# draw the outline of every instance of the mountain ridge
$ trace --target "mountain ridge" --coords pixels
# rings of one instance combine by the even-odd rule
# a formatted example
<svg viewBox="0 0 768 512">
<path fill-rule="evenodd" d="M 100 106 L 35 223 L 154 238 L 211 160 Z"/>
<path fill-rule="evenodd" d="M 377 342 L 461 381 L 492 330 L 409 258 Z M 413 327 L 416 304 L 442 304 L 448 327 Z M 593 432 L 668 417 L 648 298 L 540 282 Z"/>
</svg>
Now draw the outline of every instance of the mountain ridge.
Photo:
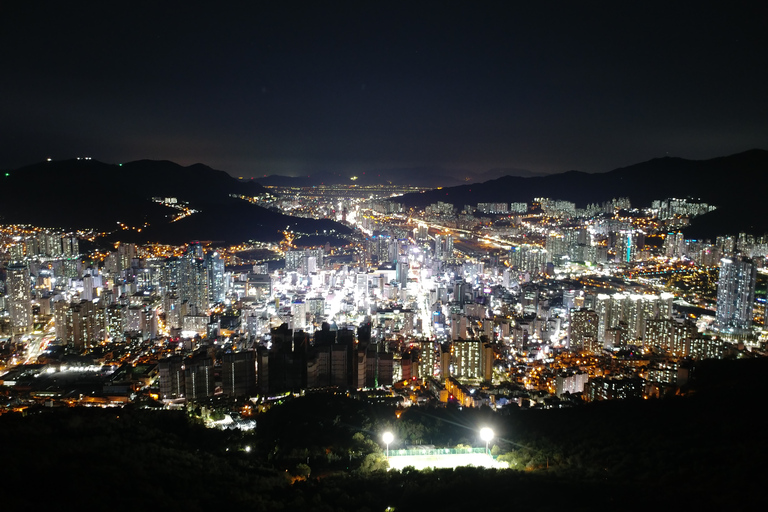
<svg viewBox="0 0 768 512">
<path fill-rule="evenodd" d="M 768 231 L 768 224 L 762 204 L 768 185 L 768 150 L 752 149 L 741 153 L 705 160 L 689 160 L 677 157 L 662 157 L 601 173 L 594 174 L 574 171 L 538 177 L 503 177 L 483 183 L 476 183 L 418 193 L 406 194 L 391 200 L 413 207 L 421 207 L 440 201 L 451 203 L 458 207 L 485 202 L 529 202 L 536 197 L 573 201 L 580 208 L 592 203 L 601 203 L 615 197 L 629 197 L 634 206 L 650 206 L 652 200 L 674 197 L 699 199 L 717 206 L 718 210 L 694 220 L 686 232 L 699 237 L 743 231 L 759 234 Z"/>
<path fill-rule="evenodd" d="M 420 166 L 401 168 L 387 168 L 362 171 L 357 174 L 327 171 L 308 175 L 295 177 L 278 175 L 272 175 L 254 178 L 257 182 L 265 186 L 281 186 L 306 187 L 322 185 L 346 185 L 354 183 L 359 186 L 386 184 L 391 184 L 397 186 L 406 186 L 430 188 L 462 185 L 467 182 L 467 178 L 461 178 L 462 175 L 473 174 L 468 171 L 446 169 L 441 167 Z M 512 168 L 494 168 L 475 175 L 480 179 L 486 180 L 493 179 L 495 174 L 534 176 L 539 176 L 543 174 L 524 169 Z"/>
<path fill-rule="evenodd" d="M 70 229 L 96 229 L 107 232 L 114 231 L 119 223 L 138 228 L 134 230 L 120 230 L 115 234 L 123 241 L 181 243 L 193 239 L 239 242 L 250 239 L 277 240 L 282 238 L 279 231 L 289 225 L 297 231 L 312 232 L 334 229 L 338 232 L 350 232 L 348 228 L 332 221 L 297 218 L 263 208 L 233 197 L 237 195 L 253 196 L 268 191 L 253 180 L 241 180 L 202 164 L 183 166 L 167 160 L 139 160 L 122 164 L 110 164 L 88 159 L 72 159 L 50 162 L 42 162 L 17 169 L 0 178 L 5 199 L 0 203 L 0 223 L 29 224 L 44 227 Z M 156 197 L 173 197 L 197 212 L 175 222 L 171 222 L 181 211 L 152 201 Z"/>
</svg>

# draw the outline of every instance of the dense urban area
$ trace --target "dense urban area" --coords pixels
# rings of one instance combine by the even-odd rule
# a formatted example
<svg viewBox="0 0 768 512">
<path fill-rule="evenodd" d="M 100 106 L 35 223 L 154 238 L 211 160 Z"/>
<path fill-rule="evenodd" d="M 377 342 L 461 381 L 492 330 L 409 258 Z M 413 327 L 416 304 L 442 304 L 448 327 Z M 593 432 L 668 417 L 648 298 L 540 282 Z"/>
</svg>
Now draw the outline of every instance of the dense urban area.
<svg viewBox="0 0 768 512">
<path fill-rule="evenodd" d="M 3 410 L 18 410 L 39 402 L 52 406 L 83 404 L 110 406 L 149 400 L 168 409 L 207 405 L 235 423 L 286 395 L 316 390 L 352 391 L 402 408 L 439 402 L 494 409 L 570 407 L 580 402 L 683 393 L 693 362 L 704 359 L 756 357 L 764 346 L 764 289 L 756 293 L 768 251 L 768 240 L 741 233 L 710 240 L 686 240 L 680 230 L 693 218 L 715 208 L 689 199 L 659 199 L 649 208 L 633 208 L 626 197 L 577 209 L 571 202 L 536 197 L 529 203 L 467 205 L 460 209 L 440 202 L 421 210 L 403 208 L 390 189 L 331 186 L 306 189 L 276 189 L 273 194 L 245 199 L 305 217 L 330 218 L 355 228 L 354 236 L 286 232 L 281 244 L 246 243 L 222 248 L 202 240 L 179 246 L 116 244 L 113 250 L 81 251 L 83 241 L 98 239 L 99 234 L 14 225 L 1 228 L 5 294 L 0 298 L 3 383 L 8 397 Z M 176 198 L 162 198 L 163 203 L 178 205 Z"/>
<path fill-rule="evenodd" d="M 697 373 L 712 386 L 734 369 L 706 366 L 712 360 L 761 359 L 765 348 L 765 268 L 768 238 L 739 233 L 708 240 L 687 240 L 680 230 L 715 207 L 693 199 L 662 198 L 641 209 L 624 197 L 578 209 L 572 202 L 536 197 L 527 203 L 433 204 L 423 209 L 407 208 L 397 198 L 413 188 L 348 186 L 274 187 L 267 194 L 239 199 L 302 217 L 333 220 L 354 229 L 351 235 L 333 231 L 302 233 L 286 228 L 281 243 L 250 241 L 234 245 L 194 240 L 182 246 L 99 243 L 110 233 L 7 224 L 1 228 L 5 293 L 0 298 L 0 411 L 9 417 L 58 413 L 59 435 L 73 435 L 64 410 L 91 410 L 85 424 L 121 428 L 110 422 L 120 417 L 168 435 L 202 436 L 193 426 L 230 434 L 212 443 L 223 451 L 260 454 L 266 473 L 284 468 L 290 485 L 312 485 L 309 476 L 353 469 L 368 478 L 389 467 L 402 471 L 381 483 L 382 489 L 418 480 L 413 467 L 475 466 L 535 471 L 578 466 L 577 459 L 540 440 L 548 426 L 526 424 L 519 415 L 538 410 L 571 410 L 570 431 L 578 433 L 606 416 L 589 403 L 611 401 L 663 403 L 668 415 L 695 414 L 680 400 L 694 393 Z M 183 216 L 196 215 L 179 198 L 154 198 Z M 120 224 L 115 233 L 142 229 Z M 285 483 L 264 485 L 278 493 Z M 129 420 L 141 411 L 152 416 Z M 467 478 L 497 478 L 466 473 Z M 618 410 L 629 418 L 635 409 Z M 567 478 L 557 485 L 577 485 Z"/>
<path fill-rule="evenodd" d="M 766 511 L 768 439 L 762 431 L 768 373 L 768 65 L 768 2 L 388 2 L 3 2 L 0 9 L 0 142 L 0 505 L 4 511 L 217 512 Z"/>
</svg>

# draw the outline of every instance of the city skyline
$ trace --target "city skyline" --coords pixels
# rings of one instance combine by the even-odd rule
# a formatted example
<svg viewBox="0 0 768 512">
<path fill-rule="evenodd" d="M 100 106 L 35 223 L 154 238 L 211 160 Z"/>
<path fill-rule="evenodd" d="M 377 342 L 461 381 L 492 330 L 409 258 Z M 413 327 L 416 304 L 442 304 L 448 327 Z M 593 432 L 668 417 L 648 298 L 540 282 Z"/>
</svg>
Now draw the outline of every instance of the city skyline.
<svg viewBox="0 0 768 512">
<path fill-rule="evenodd" d="M 301 499 L 310 484 L 330 503 L 333 478 L 359 482 L 348 495 L 369 507 L 376 500 L 361 490 L 375 478 L 415 486 L 408 499 L 393 502 L 396 509 L 426 495 L 448 470 L 466 483 L 470 471 L 483 486 L 531 475 L 549 484 L 572 481 L 584 494 L 583 474 L 595 474 L 603 497 L 607 477 L 633 491 L 673 472 L 665 500 L 679 498 L 686 488 L 701 492 L 700 474 L 758 474 L 740 459 L 743 448 L 755 449 L 754 440 L 740 435 L 757 403 L 766 360 L 766 299 L 768 235 L 733 230 L 710 240 L 688 238 L 681 229 L 727 208 L 701 199 L 666 197 L 662 187 L 650 204 L 636 204 L 627 195 L 581 205 L 558 196 L 476 202 L 465 194 L 457 205 L 438 199 L 422 207 L 409 207 L 393 186 L 263 187 L 204 168 L 184 169 L 167 161 L 108 166 L 92 160 L 74 161 L 76 168 L 55 160 L 2 178 L 35 195 L 20 199 L 19 210 L 60 209 L 63 186 L 78 176 L 90 186 L 82 200 L 64 192 L 69 203 L 83 203 L 86 225 L 105 216 L 91 200 L 120 188 L 97 178 L 110 168 L 126 186 L 123 206 L 110 202 L 125 221 L 99 229 L 72 230 L 25 223 L 0 223 L 0 227 L 0 431 L 12 439 L 46 428 L 45 456 L 32 455 L 39 442 L 11 454 L 13 467 L 65 450 L 69 461 L 90 457 L 123 462 L 127 450 L 164 454 L 143 472 L 160 496 L 200 495 L 199 490 L 165 482 L 172 462 L 159 444 L 175 445 L 178 457 L 211 453 L 222 461 L 251 460 L 238 474 L 258 480 L 268 473 L 281 475 L 277 501 Z M 149 227 L 137 200 L 154 209 L 158 221 L 177 226 L 211 214 L 227 210 L 232 216 L 208 217 L 213 240 L 175 243 L 133 243 L 131 239 Z M 249 210 L 281 212 L 280 224 L 264 225 L 259 238 L 220 240 L 227 223 L 249 223 Z M 139 440 L 113 434 L 129 422 L 146 423 L 152 417 L 169 428 Z M 251 489 L 227 477 L 227 485 L 199 484 L 205 494 L 227 504 L 228 488 Z M 178 432 L 210 430 L 193 448 L 173 442 Z M 9 485 L 11 499 L 27 496 L 27 478 Z M 692 439 L 691 422 L 707 425 L 695 436 L 725 440 L 714 445 Z M 735 504 L 759 496 L 739 483 Z M 657 179 L 646 165 L 640 181 L 675 181 L 669 174 Z M 753 161 L 755 152 L 722 162 Z M 144 224 L 127 225 L 129 211 Z M 667 465 L 669 457 L 696 463 Z M 618 458 L 606 464 L 606 447 Z M 196 184 L 183 174 L 197 171 Z M 187 470 L 209 466 L 185 463 Z M 619 430 L 627 441 L 611 438 Z M 108 474 L 127 474 L 124 466 Z"/>
<path fill-rule="evenodd" d="M 18 4 L 5 9 L 0 40 L 8 50 L 0 62 L 8 79 L 0 87 L 4 123 L 0 135 L 8 142 L 0 167 L 9 169 L 39 161 L 85 155 L 111 163 L 147 158 L 172 160 L 187 165 L 199 162 L 242 176 L 434 167 L 468 177 L 492 169 L 521 169 L 539 173 L 571 171 L 601 172 L 664 155 L 701 160 L 763 146 L 768 134 L 764 60 L 765 36 L 759 21 L 765 17 L 765 7 L 746 3 L 720 7 L 697 4 L 539 4 L 531 6 L 447 3 L 323 6 L 286 3 L 238 10 L 199 3 L 136 4 L 123 12 L 110 5 L 92 9 L 51 2 L 41 8 Z"/>
<path fill-rule="evenodd" d="M 0 141 L 0 435 L 4 440 L 4 502 L 9 508 L 126 509 L 144 508 L 379 511 L 533 508 L 645 510 L 649 491 L 657 508 L 763 509 L 766 438 L 748 435 L 759 422 L 768 357 L 768 184 L 767 5 L 648 2 L 281 2 L 214 5 L 198 1 L 137 2 L 123 3 L 18 2 L 0 7 Z"/>
</svg>

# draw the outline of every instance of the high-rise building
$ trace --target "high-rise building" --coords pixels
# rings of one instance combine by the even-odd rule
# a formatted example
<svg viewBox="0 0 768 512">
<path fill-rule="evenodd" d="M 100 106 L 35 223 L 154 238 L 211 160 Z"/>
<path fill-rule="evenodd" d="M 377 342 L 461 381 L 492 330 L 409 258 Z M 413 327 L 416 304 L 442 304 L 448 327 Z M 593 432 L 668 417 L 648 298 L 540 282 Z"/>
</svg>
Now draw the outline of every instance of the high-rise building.
<svg viewBox="0 0 768 512">
<path fill-rule="evenodd" d="M 614 261 L 628 263 L 635 261 L 637 258 L 637 253 L 638 249 L 641 244 L 641 236 L 631 231 L 622 231 L 618 233 L 617 232 L 614 247 L 616 255 Z"/>
<path fill-rule="evenodd" d="M 212 358 L 203 352 L 188 358 L 184 361 L 184 373 L 186 398 L 189 400 L 198 400 L 213 395 L 215 388 L 213 371 L 214 367 Z"/>
<path fill-rule="evenodd" d="M 176 355 L 159 361 L 158 365 L 160 389 L 160 397 L 163 399 L 168 399 L 183 398 L 185 395 L 186 387 L 184 358 L 180 355 Z"/>
<path fill-rule="evenodd" d="M 324 250 L 321 247 L 316 249 L 296 250 L 287 251 L 285 254 L 285 270 L 295 270 L 302 274 L 307 274 L 323 267 Z"/>
<path fill-rule="evenodd" d="M 453 254 L 453 239 L 452 235 L 435 235 L 434 240 L 435 238 L 435 259 L 440 260 L 444 260 L 452 258 Z"/>
<path fill-rule="evenodd" d="M 161 293 L 167 293 L 177 290 L 179 285 L 181 262 L 178 257 L 171 257 L 166 259 L 163 265 L 161 280 Z"/>
<path fill-rule="evenodd" d="M 124 308 L 120 305 L 111 305 L 106 308 L 106 323 L 107 335 L 109 339 L 114 342 L 123 342 L 125 338 L 125 315 Z"/>
<path fill-rule="evenodd" d="M 69 303 L 63 300 L 60 300 L 53 303 L 55 327 L 55 333 L 58 340 L 65 343 L 69 343 L 71 341 L 70 335 L 74 330 L 72 323 L 72 310 Z"/>
<path fill-rule="evenodd" d="M 541 273 L 548 260 L 548 252 L 544 249 L 536 246 L 524 244 L 519 246 L 514 247 L 510 250 L 509 257 L 510 265 L 524 272 L 528 272 L 533 275 Z"/>
<path fill-rule="evenodd" d="M 684 255 L 685 251 L 685 243 L 684 236 L 681 232 L 673 233 L 672 232 L 667 234 L 664 241 L 664 250 L 667 257 L 676 257 L 678 258 Z"/>
<path fill-rule="evenodd" d="M 225 298 L 226 292 L 225 265 L 218 252 L 210 252 L 205 255 L 205 264 L 208 273 L 209 291 L 209 303 L 223 303 Z"/>
<path fill-rule="evenodd" d="M 434 377 L 437 372 L 435 368 L 439 368 L 439 361 L 438 357 L 439 353 L 434 341 L 426 340 L 422 340 L 418 342 L 419 344 L 419 377 L 426 379 Z"/>
<path fill-rule="evenodd" d="M 656 319 L 646 319 L 646 326 L 644 344 L 647 347 L 662 350 L 676 357 L 687 357 L 690 353 L 691 340 L 696 336 L 697 332 L 696 327 L 694 323 L 685 319 L 661 318 Z"/>
<path fill-rule="evenodd" d="M 246 350 L 238 352 L 228 352 L 223 355 L 222 368 L 222 386 L 224 393 L 234 397 L 241 396 L 252 396 L 257 392 L 256 367 L 257 353 L 253 350 Z"/>
<path fill-rule="evenodd" d="M 613 301 L 610 295 L 604 294 L 598 294 L 595 301 L 595 310 L 598 316 L 598 323 L 597 338 L 600 340 L 605 340 L 606 333 L 610 328 L 615 327 L 618 321 L 614 322 L 613 305 Z M 573 317 L 573 312 L 571 312 L 571 316 Z M 569 346 L 573 347 L 574 343 Z"/>
<path fill-rule="evenodd" d="M 14 333 L 19 334 L 25 333 L 31 330 L 33 323 L 30 284 L 30 276 L 29 269 L 25 263 L 15 262 L 8 265 L 6 269 L 7 279 L 7 293 L 8 309 L 10 314 L 11 326 Z"/>
<path fill-rule="evenodd" d="M 753 318 L 753 310 L 756 282 L 756 266 L 752 260 L 742 257 L 724 258 L 720 260 L 720 273 L 718 282 L 717 299 L 716 326 L 723 333 L 743 334 L 750 331 Z"/>
<path fill-rule="evenodd" d="M 24 244 L 15 244 L 9 247 L 9 252 L 11 261 L 15 261 L 19 262 L 24 260 Z"/>
<path fill-rule="evenodd" d="M 562 234 L 549 234 L 546 239 L 546 248 L 548 253 L 551 258 L 555 259 L 568 254 L 568 241 Z"/>
<path fill-rule="evenodd" d="M 568 334 L 568 344 L 571 349 L 582 349 L 592 351 L 598 354 L 602 353 L 601 347 L 598 346 L 598 332 L 600 321 L 600 315 L 594 311 L 584 308 L 576 310 L 572 310 Z"/>
<path fill-rule="evenodd" d="M 203 314 L 208 310 L 209 304 L 209 286 L 208 273 L 203 259 L 195 257 L 195 251 L 189 250 L 180 260 L 181 265 L 179 275 L 179 296 L 182 303 L 187 301 L 189 309 L 192 314 Z"/>
<path fill-rule="evenodd" d="M 573 394 L 583 392 L 588 380 L 588 374 L 584 372 L 579 371 L 577 372 L 564 372 L 556 376 L 555 382 L 556 384 L 556 396 L 561 397 L 566 392 Z"/>
<path fill-rule="evenodd" d="M 407 282 L 409 269 L 409 264 L 407 255 L 399 255 L 397 260 L 396 269 L 397 280 L 399 284 L 403 287 L 407 286 Z"/>
<path fill-rule="evenodd" d="M 462 340 L 451 342 L 451 375 L 458 378 L 462 378 L 486 380 L 492 380 L 492 375 L 493 363 L 495 359 L 492 346 L 479 340 Z"/>
<path fill-rule="evenodd" d="M 105 309 L 100 305 L 98 301 L 89 301 L 83 300 L 78 303 L 69 305 L 71 310 L 71 319 L 70 330 L 68 330 L 66 339 L 74 345 L 76 349 L 90 348 L 104 341 L 107 333 L 106 328 L 106 318 Z"/>
</svg>

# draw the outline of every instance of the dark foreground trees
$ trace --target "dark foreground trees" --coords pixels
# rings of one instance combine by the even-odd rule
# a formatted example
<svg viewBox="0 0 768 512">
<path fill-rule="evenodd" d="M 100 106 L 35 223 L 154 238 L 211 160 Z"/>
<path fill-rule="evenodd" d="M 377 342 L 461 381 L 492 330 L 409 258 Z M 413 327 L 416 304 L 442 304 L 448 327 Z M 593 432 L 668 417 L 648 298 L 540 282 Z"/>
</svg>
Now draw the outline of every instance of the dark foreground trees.
<svg viewBox="0 0 768 512">
<path fill-rule="evenodd" d="M 256 433 L 208 430 L 178 412 L 125 409 L 31 409 L 26 416 L 7 414 L 0 416 L 0 486 L 4 508 L 37 510 L 43 505 L 57 505 L 61 508 L 128 510 L 156 509 L 213 510 L 234 507 L 250 510 L 393 510 L 493 510 L 528 507 L 538 510 L 593 510 L 608 507 L 618 510 L 647 510 L 651 503 L 655 508 L 749 509 L 762 503 L 768 442 L 759 429 L 767 398 L 750 386 L 735 385 L 715 394 L 703 387 L 691 397 L 653 401 L 600 403 L 573 409 L 511 412 L 505 415 L 484 410 L 410 409 L 397 418 L 391 408 L 374 406 L 340 396 L 324 395 L 295 399 L 258 417 Z M 475 468 L 449 470 L 385 472 L 380 435 L 385 428 L 396 432 L 392 450 L 421 439 L 422 443 L 453 446 L 463 443 L 481 446 L 476 430 L 489 424 L 496 432 L 493 453 L 513 463 L 514 470 L 486 470 Z"/>
</svg>

